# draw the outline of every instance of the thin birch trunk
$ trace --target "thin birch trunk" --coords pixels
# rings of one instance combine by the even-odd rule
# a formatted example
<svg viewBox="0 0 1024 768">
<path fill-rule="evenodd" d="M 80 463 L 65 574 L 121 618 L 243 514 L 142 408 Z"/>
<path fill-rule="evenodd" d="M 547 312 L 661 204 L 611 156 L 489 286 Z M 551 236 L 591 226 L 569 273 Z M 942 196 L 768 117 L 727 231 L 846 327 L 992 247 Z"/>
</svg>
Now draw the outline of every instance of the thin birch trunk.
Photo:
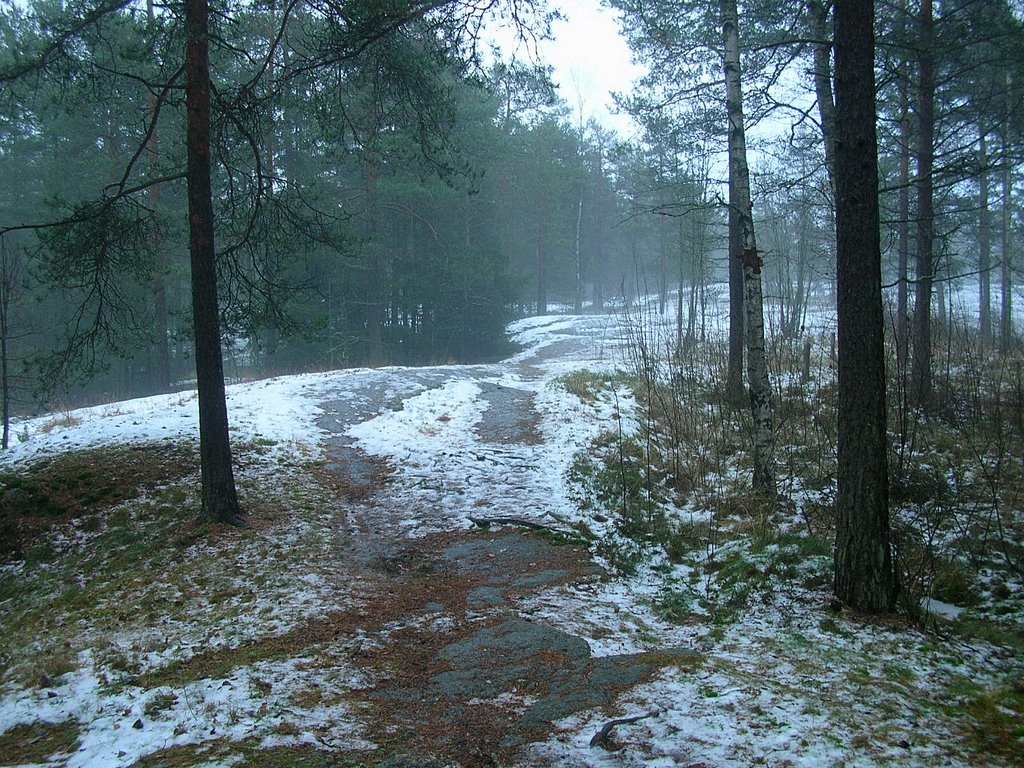
<svg viewBox="0 0 1024 768">
<path fill-rule="evenodd" d="M 742 240 L 740 235 L 737 212 L 738 208 L 733 166 L 730 162 L 729 173 L 729 200 L 728 223 L 729 257 L 728 264 L 729 296 L 729 345 L 726 391 L 727 400 L 737 405 L 743 401 L 745 392 L 743 378 L 745 338 L 744 283 L 742 263 L 735 255 L 742 252 Z"/>
<path fill-rule="evenodd" d="M 761 270 L 762 261 L 758 253 L 753 222 L 749 175 L 746 153 L 740 60 L 738 11 L 736 0 L 722 0 L 721 9 L 724 49 L 724 69 L 728 122 L 729 161 L 736 188 L 736 209 L 742 250 L 731 257 L 742 260 L 747 348 L 747 369 L 753 425 L 753 491 L 769 495 L 777 493 L 773 463 L 774 438 L 771 390 L 766 357 Z"/>
</svg>

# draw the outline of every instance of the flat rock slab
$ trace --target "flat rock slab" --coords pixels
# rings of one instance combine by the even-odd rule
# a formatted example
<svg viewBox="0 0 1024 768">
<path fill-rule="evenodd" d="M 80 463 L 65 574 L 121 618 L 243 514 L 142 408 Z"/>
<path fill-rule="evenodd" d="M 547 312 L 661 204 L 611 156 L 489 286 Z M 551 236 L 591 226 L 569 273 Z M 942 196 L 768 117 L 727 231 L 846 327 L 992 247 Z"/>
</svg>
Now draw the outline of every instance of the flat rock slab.
<svg viewBox="0 0 1024 768">
<path fill-rule="evenodd" d="M 482 382 L 480 398 L 488 404 L 476 429 L 477 436 L 488 442 L 498 444 L 533 444 L 539 441 L 538 429 L 539 415 L 536 410 L 534 393 L 489 382 Z"/>
<path fill-rule="evenodd" d="M 506 533 L 462 541 L 447 547 L 439 555 L 447 566 L 472 577 L 483 585 L 519 590 L 537 591 L 546 587 L 603 575 L 605 571 L 587 558 L 583 560 L 578 557 L 580 550 L 571 546 L 567 550 L 575 555 L 569 568 L 565 567 L 566 551 L 536 535 L 525 535 L 517 533 Z"/>
<path fill-rule="evenodd" d="M 577 712 L 611 706 L 620 693 L 645 680 L 666 663 L 666 656 L 626 655 L 593 658 L 586 639 L 522 617 L 514 610 L 519 597 L 547 589 L 600 577 L 604 573 L 582 548 L 554 543 L 537 534 L 514 531 L 492 531 L 442 535 L 393 543 L 379 554 L 375 567 L 388 578 L 390 595 L 415 608 L 408 621 L 387 632 L 380 647 L 368 660 L 378 679 L 376 687 L 359 695 L 373 703 L 377 718 L 371 739 L 421 756 L 425 764 L 434 759 L 465 767 L 509 763 L 524 746 L 545 738 L 555 722 Z"/>
<path fill-rule="evenodd" d="M 523 745 L 542 735 L 554 722 L 578 711 L 610 705 L 618 693 L 642 681 L 656 668 L 653 664 L 632 656 L 615 656 L 592 659 L 587 641 L 556 629 L 515 618 L 482 630 L 443 649 L 438 662 L 450 664 L 452 670 L 432 676 L 426 692 L 430 697 L 447 699 L 454 713 L 462 702 L 500 699 L 503 695 L 522 696 L 530 703 L 500 741 L 499 746 L 505 748 Z"/>
</svg>

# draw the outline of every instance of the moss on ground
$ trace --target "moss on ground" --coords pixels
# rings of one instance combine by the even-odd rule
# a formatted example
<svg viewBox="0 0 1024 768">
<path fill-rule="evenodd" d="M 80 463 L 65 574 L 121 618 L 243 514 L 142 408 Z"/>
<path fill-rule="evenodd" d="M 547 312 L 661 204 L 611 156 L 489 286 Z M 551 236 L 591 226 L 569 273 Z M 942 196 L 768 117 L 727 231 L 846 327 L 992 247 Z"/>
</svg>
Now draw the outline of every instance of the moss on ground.
<svg viewBox="0 0 1024 768">
<path fill-rule="evenodd" d="M 50 762 L 62 755 L 71 754 L 77 750 L 79 742 L 80 726 L 74 719 L 56 723 L 40 721 L 28 724 L 20 724 L 0 734 L 0 754 L 4 763 L 13 765 Z"/>
</svg>

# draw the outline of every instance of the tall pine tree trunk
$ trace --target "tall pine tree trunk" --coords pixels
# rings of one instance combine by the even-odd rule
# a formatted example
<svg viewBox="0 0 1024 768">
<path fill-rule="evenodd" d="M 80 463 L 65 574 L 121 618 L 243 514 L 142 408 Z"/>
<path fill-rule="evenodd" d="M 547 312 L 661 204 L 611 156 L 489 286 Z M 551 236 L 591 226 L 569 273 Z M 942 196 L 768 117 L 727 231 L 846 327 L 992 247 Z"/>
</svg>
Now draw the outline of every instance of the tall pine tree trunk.
<svg viewBox="0 0 1024 768">
<path fill-rule="evenodd" d="M 188 151 L 187 171 L 190 238 L 192 301 L 199 410 L 200 448 L 202 485 L 202 519 L 213 522 L 239 524 L 242 520 L 232 470 L 219 321 L 214 239 L 214 221 L 212 201 L 210 137 L 210 87 L 208 41 L 208 0 L 185 0 L 186 60 L 187 145 Z"/>
<path fill-rule="evenodd" d="M 991 251 L 989 209 L 988 161 L 985 131 L 983 127 L 979 131 L 978 153 L 979 173 L 979 232 L 978 239 L 979 257 L 978 261 L 979 279 L 979 331 L 981 343 L 986 348 L 991 344 L 992 334 L 991 311 Z"/>
<path fill-rule="evenodd" d="M 668 295 L 668 233 L 665 221 L 659 219 L 657 223 L 659 236 L 658 267 L 658 311 L 659 315 L 664 316 L 667 310 Z"/>
<path fill-rule="evenodd" d="M 684 221 L 680 219 L 677 225 L 678 265 L 678 287 L 676 307 L 676 331 L 675 346 L 677 355 L 681 353 L 684 347 L 683 324 L 685 298 L 683 288 L 685 280 L 685 252 L 683 232 Z M 693 291 L 693 285 L 691 281 L 691 296 Z M 689 318 L 692 322 L 692 312 Z"/>
<path fill-rule="evenodd" d="M 378 240 L 379 208 L 377 198 L 377 182 L 378 170 L 374 159 L 366 163 L 365 176 L 366 209 L 365 232 L 368 244 L 368 259 L 365 292 L 367 345 L 366 364 L 372 366 L 378 366 L 385 363 L 385 356 L 383 332 L 385 321 L 384 273 Z"/>
<path fill-rule="evenodd" d="M 812 45 L 815 92 L 821 124 L 826 171 L 834 195 L 835 189 L 835 144 L 836 122 L 830 58 L 831 52 L 830 36 L 828 32 L 828 4 L 822 0 L 809 0 L 807 7 L 810 31 L 814 40 Z"/>
<path fill-rule="evenodd" d="M 1001 279 L 1000 344 L 1000 352 L 1005 355 L 1010 352 L 1014 330 L 1012 314 L 1012 167 L 1010 144 L 1010 112 L 1013 103 L 1012 90 L 1013 83 L 1011 75 L 1007 72 L 1006 79 L 1007 103 L 1007 115 L 1002 130 L 1001 162 L 1002 166 L 1002 188 Z"/>
<path fill-rule="evenodd" d="M 836 148 L 836 195 L 838 330 L 838 465 L 836 511 L 835 588 L 837 597 L 858 610 L 883 613 L 894 608 L 896 589 L 889 542 L 889 531 L 884 340 L 879 223 L 874 65 L 873 0 L 836 0 L 835 13 L 837 143 Z"/>
<path fill-rule="evenodd" d="M 17 281 L 17 263 L 13 247 L 9 250 L 6 242 L 0 237 L 0 399 L 2 399 L 2 447 L 5 451 L 10 445 L 11 393 L 9 363 L 10 321 L 11 294 Z"/>
<path fill-rule="evenodd" d="M 547 223 L 545 215 L 538 216 L 536 253 L 537 275 L 537 315 L 546 315 L 548 299 L 547 252 Z"/>
<path fill-rule="evenodd" d="M 594 176 L 596 180 L 594 208 L 595 206 L 595 226 L 596 236 L 593 241 L 593 257 L 590 272 L 590 278 L 592 285 L 592 311 L 597 312 L 603 311 L 603 299 L 604 240 L 605 242 L 604 225 L 606 218 L 606 209 L 604 183 L 603 160 L 604 149 L 603 145 L 595 155 Z"/>
<path fill-rule="evenodd" d="M 899 170 L 897 251 L 897 302 L 896 335 L 897 365 L 901 377 L 905 374 L 909 355 L 909 308 L 908 293 L 909 271 L 910 187 L 910 130 L 908 84 L 905 77 L 899 77 L 900 105 L 900 147 Z"/>
<path fill-rule="evenodd" d="M 736 0 L 721 0 L 721 11 L 724 47 L 724 68 L 728 122 L 729 162 L 736 189 L 736 212 L 741 240 L 741 251 L 732 253 L 730 258 L 742 260 L 746 328 L 748 384 L 753 422 L 753 491 L 774 496 L 776 489 L 773 461 L 774 437 L 771 390 L 766 359 L 761 271 L 762 261 L 757 249 L 753 220 L 748 167 L 746 153 L 740 61 L 738 14 Z"/>
<path fill-rule="evenodd" d="M 574 295 L 574 310 L 576 314 L 582 313 L 584 293 L 583 276 L 582 251 L 581 245 L 583 209 L 584 185 L 580 180 L 578 191 L 574 238 L 574 268 L 575 272 Z"/>
<path fill-rule="evenodd" d="M 161 236 L 157 232 L 154 236 L 154 254 L 157 262 L 153 284 L 154 307 L 153 328 L 154 341 L 153 346 L 154 359 L 151 371 L 151 389 L 157 392 L 169 392 L 171 387 L 171 359 L 166 285 L 165 276 L 166 257 Z M 154 124 L 148 144 L 148 150 L 150 167 L 155 170 L 159 159 L 159 146 L 157 129 Z M 160 184 L 155 184 L 149 187 L 149 198 L 154 212 L 158 212 L 160 203 Z M 151 92 L 148 96 L 148 107 L 151 120 L 155 121 L 157 117 L 157 106 L 155 97 Z M 147 17 L 151 24 L 154 19 L 154 0 L 147 0 Z"/>
<path fill-rule="evenodd" d="M 913 324 L 913 355 L 911 371 L 911 401 L 915 406 L 922 407 L 930 404 L 932 392 L 932 373 L 931 369 L 932 347 L 931 307 L 934 272 L 933 246 L 934 234 L 934 133 L 935 129 L 934 106 L 936 79 L 933 46 L 933 11 L 932 0 L 922 0 L 920 15 L 919 95 L 917 109 L 919 122 L 917 164 L 917 239 L 915 297 Z"/>
</svg>

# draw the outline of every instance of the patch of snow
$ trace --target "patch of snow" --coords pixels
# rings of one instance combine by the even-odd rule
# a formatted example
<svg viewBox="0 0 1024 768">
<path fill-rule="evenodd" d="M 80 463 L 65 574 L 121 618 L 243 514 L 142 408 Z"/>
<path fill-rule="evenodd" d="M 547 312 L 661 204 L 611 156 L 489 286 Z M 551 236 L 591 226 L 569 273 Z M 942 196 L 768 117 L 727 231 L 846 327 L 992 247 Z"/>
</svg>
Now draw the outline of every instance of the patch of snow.
<svg viewBox="0 0 1024 768">
<path fill-rule="evenodd" d="M 931 597 L 922 600 L 922 609 L 931 614 L 950 620 L 957 620 L 966 609 Z"/>
<path fill-rule="evenodd" d="M 942 681 L 958 675 L 974 680 L 996 681 L 998 672 L 984 656 L 988 652 L 938 647 L 912 630 L 893 631 L 830 614 L 825 593 L 789 586 L 756 594 L 733 621 L 711 622 L 699 602 L 717 588 L 713 580 L 690 581 L 691 567 L 655 559 L 632 577 L 553 588 L 520 599 L 515 608 L 526 617 L 585 638 L 594 656 L 687 650 L 693 658 L 665 666 L 647 682 L 623 694 L 608 711 L 583 712 L 559 722 L 551 739 L 532 747 L 531 764 L 558 766 L 717 766 L 964 765 L 961 754 L 949 742 L 950 720 L 906 701 L 942 696 Z M 623 366 L 627 334 L 620 317 L 606 315 L 528 317 L 509 326 L 509 334 L 523 349 L 500 365 L 337 371 L 231 385 L 227 393 L 233 438 L 266 442 L 271 457 L 323 456 L 326 442 L 340 439 L 389 462 L 394 474 L 372 503 L 404 512 L 397 524 L 410 533 L 468 527 L 470 516 L 510 516 L 557 524 L 584 522 L 602 539 L 614 535 L 612 522 L 598 523 L 582 508 L 566 475 L 602 432 L 633 434 L 639 427 L 637 400 L 622 388 L 584 402 L 566 390 L 558 378 L 580 370 L 612 374 Z M 0 695 L 0 733 L 21 722 L 76 720 L 82 724 L 82 748 L 66 762 L 68 768 L 128 764 L 163 747 L 253 737 L 268 745 L 305 740 L 321 745 L 372 749 L 340 695 L 304 707 L 298 693 L 330 687 L 339 694 L 373 684 L 346 659 L 382 646 L 381 634 L 359 631 L 327 660 L 303 656 L 237 668 L 230 676 L 145 691 L 117 680 L 102 657 L 85 652 L 77 669 L 47 689 L 4 689 Z M 207 584 L 182 577 L 196 616 L 167 616 L 161 626 L 78 627 L 80 638 L 102 639 L 145 672 L 211 649 L 232 649 L 253 638 L 280 634 L 331 608 L 359 603 L 361 584 L 344 582 L 318 564 L 316 553 L 337 545 L 339 506 L 317 499 L 321 513 L 271 526 L 242 547 L 200 544 L 182 554 L 184 561 L 217 558 L 224 573 L 194 574 L 234 589 L 232 621 L 211 627 L 202 609 L 211 607 Z M 194 393 L 175 393 L 19 422 L 13 431 L 27 436 L 2 459 L 15 464 L 54 452 L 98 445 L 196 439 L 197 407 Z M 493 388 L 503 388 L 530 406 L 534 440 L 495 440 L 485 432 Z M 669 589 L 693 592 L 693 621 L 669 622 L 657 607 Z M 652 717 L 616 728 L 612 738 L 623 748 L 612 751 L 589 747 L 589 740 L 609 718 L 654 713 Z M 727 324 L 723 286 L 711 286 L 706 327 L 717 335 Z M 822 301 L 809 308 L 807 326 L 828 340 L 835 312 Z M 334 432 L 320 425 L 329 401 L 346 405 Z M 245 470 L 261 482 L 272 481 L 280 470 L 271 461 Z M 708 523 L 713 509 L 676 509 L 679 518 Z M 723 487 L 736 481 L 739 465 L 732 461 L 718 469 Z M 419 619 L 443 634 L 454 626 L 446 615 Z M 932 600 L 926 607 L 955 618 L 962 609 Z M 59 546 L 82 547 L 88 535 L 76 529 Z M 793 485 L 797 505 L 817 503 L 813 493 Z M 498 703 L 527 707 L 531 701 L 507 693 Z M 285 562 L 296 550 L 310 554 L 307 562 Z M 246 582 L 263 578 L 262 594 Z M 766 566 L 744 549 L 753 566 Z M 671 328 L 672 318 L 650 319 Z M 770 546 L 759 557 L 778 557 Z"/>
</svg>

